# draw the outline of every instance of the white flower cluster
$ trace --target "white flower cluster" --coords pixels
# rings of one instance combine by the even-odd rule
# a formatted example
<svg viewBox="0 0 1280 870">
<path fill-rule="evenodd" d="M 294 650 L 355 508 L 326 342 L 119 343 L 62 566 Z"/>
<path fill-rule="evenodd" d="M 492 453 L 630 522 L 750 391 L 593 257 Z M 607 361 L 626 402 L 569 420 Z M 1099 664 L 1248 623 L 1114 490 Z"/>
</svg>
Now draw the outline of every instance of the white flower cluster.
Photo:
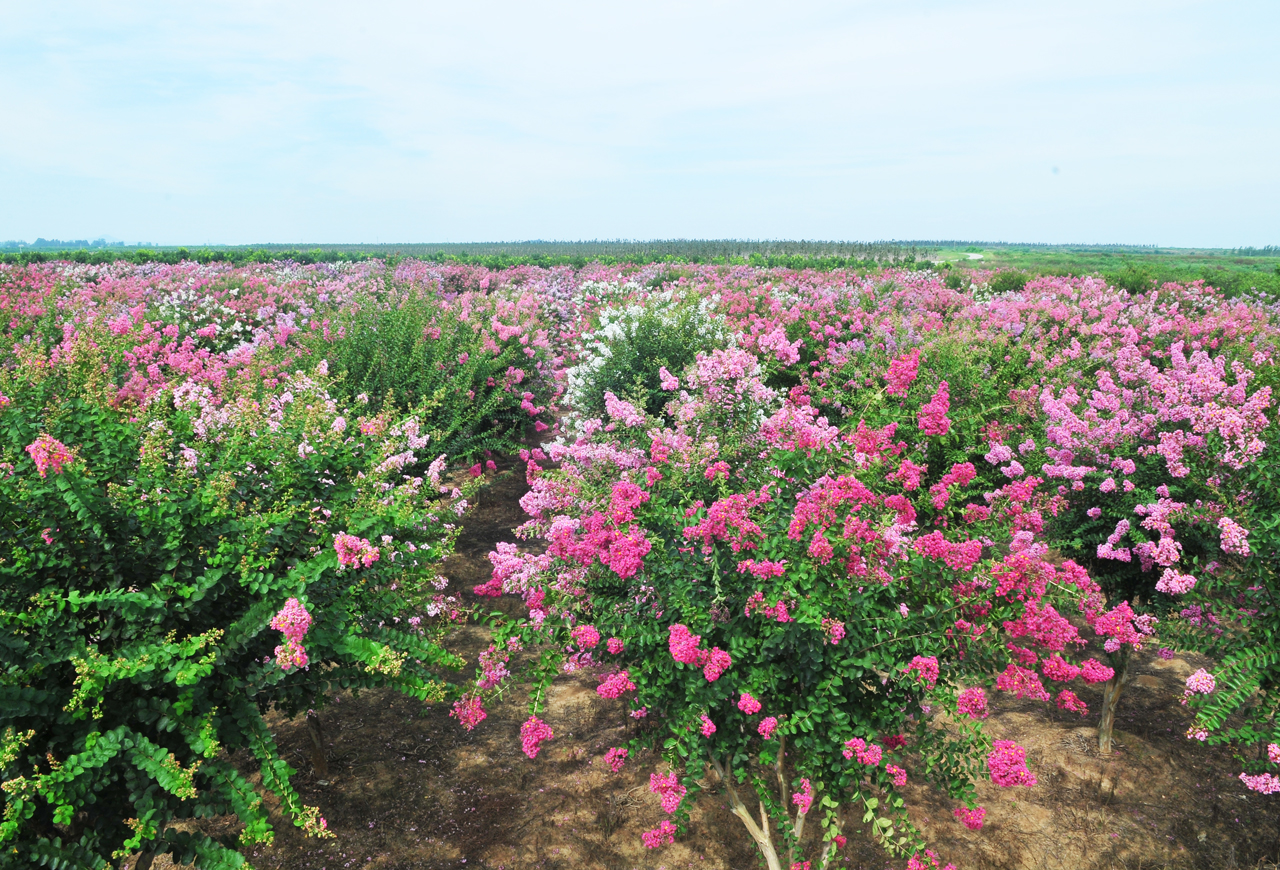
<svg viewBox="0 0 1280 870">
<path fill-rule="evenodd" d="M 602 310 L 595 330 L 581 334 L 575 350 L 577 363 L 566 372 L 567 386 L 564 400 L 569 411 L 564 420 L 567 432 L 575 436 L 583 432 L 584 417 L 581 410 L 599 402 L 600 396 L 589 396 L 588 392 L 599 382 L 598 375 L 614 356 L 615 348 L 635 340 L 643 318 L 656 318 L 661 328 L 681 330 L 688 343 L 700 350 L 734 344 L 722 321 L 715 314 L 718 296 L 701 297 L 694 306 L 670 288 L 649 294 L 634 282 L 584 282 L 579 288 L 580 298 L 590 296 L 605 300 L 616 300 L 617 304 Z"/>
</svg>

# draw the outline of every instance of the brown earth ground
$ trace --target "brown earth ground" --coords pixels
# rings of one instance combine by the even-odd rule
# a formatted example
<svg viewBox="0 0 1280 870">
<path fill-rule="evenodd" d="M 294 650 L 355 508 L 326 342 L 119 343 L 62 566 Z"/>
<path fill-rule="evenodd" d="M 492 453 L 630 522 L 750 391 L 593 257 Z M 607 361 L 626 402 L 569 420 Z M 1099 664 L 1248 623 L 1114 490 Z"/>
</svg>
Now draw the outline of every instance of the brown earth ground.
<svg viewBox="0 0 1280 870">
<path fill-rule="evenodd" d="M 325 870 L 593 868 L 604 870 L 749 870 L 762 865 L 742 826 L 718 795 L 707 791 L 696 803 L 689 829 L 673 846 L 651 851 L 641 845 L 640 834 L 666 818 L 646 785 L 660 758 L 634 758 L 620 774 L 611 774 L 601 761 L 605 750 L 624 743 L 635 726 L 616 702 L 601 702 L 591 676 L 580 673 L 558 679 L 543 717 L 556 733 L 535 761 L 523 756 L 517 735 L 528 709 L 517 687 L 488 708 L 488 718 L 470 734 L 449 717 L 447 705 L 427 706 L 389 690 L 336 696 L 320 715 L 330 772 L 322 777 L 311 764 L 311 741 L 305 720 L 271 719 L 283 755 L 299 772 L 292 780 L 306 803 L 318 806 L 337 839 L 308 839 L 285 819 L 278 820 L 274 845 L 248 850 L 247 858 L 259 870 Z M 1133 675 L 1117 714 L 1116 752 L 1109 758 L 1098 757 L 1094 714 L 1084 719 L 1032 702 L 997 699 L 986 728 L 992 739 L 1014 739 L 1028 749 L 1028 765 L 1040 781 L 1035 788 L 998 789 L 988 782 L 979 786 L 980 803 L 989 811 L 984 829 L 971 833 L 952 818 L 953 803 L 926 786 L 908 786 L 909 814 L 941 856 L 964 870 L 1074 870 L 1078 868 L 1276 868 L 1280 859 L 1280 798 L 1248 793 L 1235 777 L 1241 769 L 1226 750 L 1193 744 L 1183 735 L 1191 719 L 1178 702 L 1186 675 L 1208 663 L 1189 655 L 1166 661 L 1146 652 L 1133 657 Z M 516 502 L 526 489 L 521 475 L 508 471 L 482 492 L 447 569 L 454 595 L 489 579 L 488 552 L 524 519 Z M 852 816 L 844 824 L 850 841 L 833 866 L 844 868 L 902 868 L 906 859 L 887 857 Z M 459 630 L 446 645 L 471 662 L 487 645 L 487 629 L 472 626 Z M 212 836 L 236 833 L 232 819 L 213 819 L 199 825 Z M 1080 696 L 1097 711 L 1101 693 L 1087 689 Z M 257 782 L 251 757 L 233 759 Z M 520 602 L 502 599 L 495 607 L 516 613 Z M 493 610 L 495 599 L 481 599 L 482 610 Z M 471 667 L 451 679 L 472 679 Z"/>
</svg>

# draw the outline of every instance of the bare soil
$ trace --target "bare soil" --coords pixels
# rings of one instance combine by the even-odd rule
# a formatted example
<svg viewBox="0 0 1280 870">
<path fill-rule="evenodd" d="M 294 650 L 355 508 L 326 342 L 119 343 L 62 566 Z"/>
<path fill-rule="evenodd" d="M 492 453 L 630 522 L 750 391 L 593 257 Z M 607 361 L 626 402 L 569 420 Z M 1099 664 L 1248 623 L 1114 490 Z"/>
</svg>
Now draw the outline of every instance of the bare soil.
<svg viewBox="0 0 1280 870">
<path fill-rule="evenodd" d="M 306 721 L 274 717 L 271 722 L 284 757 L 299 771 L 293 781 L 306 803 L 318 806 L 337 839 L 310 839 L 280 818 L 273 844 L 246 853 L 254 867 L 275 870 L 596 868 L 607 870 L 749 870 L 761 865 L 745 831 L 718 795 L 707 791 L 696 804 L 691 827 L 673 846 L 651 851 L 642 846 L 639 835 L 666 818 L 646 785 L 660 758 L 633 758 L 620 774 L 611 774 L 601 759 L 607 748 L 624 744 L 635 724 L 616 701 L 600 701 L 592 677 L 577 674 L 558 679 L 543 717 L 556 733 L 535 761 L 521 753 L 518 731 L 529 712 L 518 686 L 488 708 L 488 718 L 470 734 L 449 717 L 447 705 L 424 705 L 390 690 L 337 695 L 320 715 L 330 771 L 323 777 L 313 768 Z M 951 816 L 955 805 L 925 784 L 908 785 L 909 812 L 943 858 L 966 870 L 1071 870 L 1089 868 L 1274 868 L 1280 860 L 1280 799 L 1248 793 L 1235 777 L 1241 769 L 1226 750 L 1194 744 L 1183 735 L 1191 719 L 1179 702 L 1184 678 L 1206 662 L 1187 656 L 1165 661 L 1145 652 L 1132 658 L 1132 677 L 1117 712 L 1117 751 L 1107 759 L 1098 755 L 1094 714 L 1085 719 L 1032 702 L 997 699 L 987 726 L 992 739 L 1014 739 L 1028 749 L 1028 765 L 1040 781 L 1035 788 L 999 789 L 988 782 L 979 786 L 980 802 L 989 811 L 984 829 L 971 833 Z M 526 489 L 521 475 L 509 471 L 482 492 L 447 569 L 452 594 L 465 593 L 489 577 L 488 552 L 524 519 L 517 502 Z M 844 868 L 901 868 L 906 859 L 891 859 L 849 818 L 844 828 L 850 839 L 836 866 Z M 488 644 L 487 629 L 473 626 L 458 630 L 447 645 L 471 662 Z M 199 827 L 213 835 L 235 834 L 234 819 L 205 820 Z M 480 599 L 483 608 L 518 610 L 517 601 Z M 258 780 L 251 757 L 233 759 L 251 779 Z M 1085 689 L 1079 694 L 1097 712 L 1101 692 Z M 452 678 L 462 681 L 474 678 L 470 667 Z"/>
</svg>

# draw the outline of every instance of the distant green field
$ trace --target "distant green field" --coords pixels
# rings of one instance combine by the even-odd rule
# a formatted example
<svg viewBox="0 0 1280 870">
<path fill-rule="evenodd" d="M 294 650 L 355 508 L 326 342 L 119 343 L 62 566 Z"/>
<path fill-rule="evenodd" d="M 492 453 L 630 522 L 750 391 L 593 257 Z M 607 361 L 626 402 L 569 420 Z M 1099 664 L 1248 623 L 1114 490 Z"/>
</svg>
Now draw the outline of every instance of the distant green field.
<svg viewBox="0 0 1280 870">
<path fill-rule="evenodd" d="M 933 243 L 931 259 L 949 264 L 953 268 L 1014 269 L 1037 274 L 1102 274 L 1111 282 L 1133 290 L 1144 289 L 1154 282 L 1176 281 L 1184 283 L 1200 279 L 1233 293 L 1259 292 L 1280 297 L 1280 247 L 1233 249 L 1162 248 L 1132 246 L 1040 245 L 994 244 L 951 242 Z M 932 243 L 916 242 L 922 249 Z M 976 254 L 982 259 L 969 259 Z"/>
<path fill-rule="evenodd" d="M 409 257 L 503 268 L 522 264 L 581 266 L 596 260 L 608 264 L 666 262 L 741 264 L 794 269 L 875 268 L 893 264 L 919 268 L 934 264 L 943 269 L 1017 270 L 1029 274 L 1100 274 L 1112 283 L 1137 292 L 1167 281 L 1186 283 L 1201 279 L 1234 295 L 1260 293 L 1280 299 L 1280 246 L 1228 249 L 1177 248 L 1113 245 L 1050 245 L 947 241 L 853 241 L 703 240 L 674 239 L 641 241 L 620 240 L 448 243 L 340 244 L 120 247 L 67 250 L 44 249 L 0 250 L 0 262 L 23 263 L 63 259 L 96 264 L 115 260 L 175 262 L 186 259 L 242 263 L 289 259 L 305 263 L 391 257 Z"/>
</svg>

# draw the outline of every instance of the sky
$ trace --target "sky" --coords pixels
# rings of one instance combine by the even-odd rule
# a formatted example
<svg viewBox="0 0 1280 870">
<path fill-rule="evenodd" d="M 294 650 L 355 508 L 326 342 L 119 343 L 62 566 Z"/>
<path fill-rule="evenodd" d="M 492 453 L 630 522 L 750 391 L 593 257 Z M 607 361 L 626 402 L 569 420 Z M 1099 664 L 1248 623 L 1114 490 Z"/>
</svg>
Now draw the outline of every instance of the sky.
<svg viewBox="0 0 1280 870">
<path fill-rule="evenodd" d="M 22 2 L 0 0 L 0 240 L 112 238 L 161 244 L 338 243 L 689 238 L 911 240 L 939 239 L 1221 247 L 1280 244 L 1280 50 L 1280 2 L 954 1 L 901 0 L 821 2 L 380 2 Z"/>
</svg>

